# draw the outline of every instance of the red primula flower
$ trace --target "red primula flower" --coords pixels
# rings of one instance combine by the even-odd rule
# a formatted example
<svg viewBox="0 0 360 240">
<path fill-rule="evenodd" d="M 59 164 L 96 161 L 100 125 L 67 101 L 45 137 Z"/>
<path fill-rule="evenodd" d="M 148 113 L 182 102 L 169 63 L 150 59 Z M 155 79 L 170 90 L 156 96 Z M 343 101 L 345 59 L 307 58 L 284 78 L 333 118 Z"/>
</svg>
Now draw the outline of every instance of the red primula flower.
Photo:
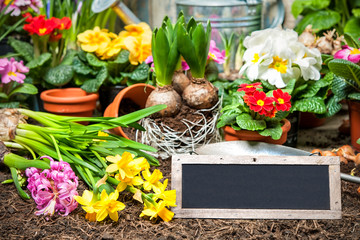
<svg viewBox="0 0 360 240">
<path fill-rule="evenodd" d="M 55 32 L 53 32 L 50 36 L 49 41 L 52 42 L 56 42 L 58 41 L 62 38 L 62 34 L 57 32 L 56 30 Z"/>
<path fill-rule="evenodd" d="M 252 96 L 249 95 L 247 99 L 247 104 L 252 111 L 258 112 L 262 115 L 266 115 L 267 113 L 268 112 L 272 112 L 274 108 L 273 101 L 274 101 L 272 97 L 267 97 L 265 93 L 263 92 L 257 91 L 256 90 Z"/>
<path fill-rule="evenodd" d="M 250 94 L 255 92 L 257 88 L 263 88 L 260 85 L 262 84 L 259 82 L 251 84 L 242 84 L 238 87 L 241 87 L 236 91 L 245 91 L 246 94 Z"/>
<path fill-rule="evenodd" d="M 275 116 L 278 111 L 275 107 L 271 110 L 273 111 L 267 111 L 262 114 L 263 113 L 258 113 L 264 115 L 270 118 L 276 117 Z"/>
<path fill-rule="evenodd" d="M 61 30 L 65 30 L 70 29 L 70 28 L 72 24 L 71 19 L 68 17 L 64 17 L 60 19 L 58 18 L 52 17 L 51 20 L 55 22 L 57 24 L 56 29 Z"/>
<path fill-rule="evenodd" d="M 25 22 L 29 23 L 32 22 L 33 17 L 29 12 L 25 12 L 27 13 L 23 14 L 23 16 L 25 19 L 26 17 Z"/>
<path fill-rule="evenodd" d="M 45 19 L 45 17 L 44 15 L 40 15 L 38 16 L 33 18 L 31 22 L 29 24 L 25 24 L 23 28 L 30 33 L 30 35 L 36 34 L 40 36 L 48 35 L 52 33 L 56 27 L 57 26 L 56 22 L 51 19 Z"/>
<path fill-rule="evenodd" d="M 286 111 L 290 110 L 291 106 L 291 101 L 290 103 L 291 96 L 286 92 L 284 92 L 280 89 L 278 89 L 274 91 L 273 92 L 274 99 L 276 103 L 276 109 L 279 111 Z"/>
</svg>

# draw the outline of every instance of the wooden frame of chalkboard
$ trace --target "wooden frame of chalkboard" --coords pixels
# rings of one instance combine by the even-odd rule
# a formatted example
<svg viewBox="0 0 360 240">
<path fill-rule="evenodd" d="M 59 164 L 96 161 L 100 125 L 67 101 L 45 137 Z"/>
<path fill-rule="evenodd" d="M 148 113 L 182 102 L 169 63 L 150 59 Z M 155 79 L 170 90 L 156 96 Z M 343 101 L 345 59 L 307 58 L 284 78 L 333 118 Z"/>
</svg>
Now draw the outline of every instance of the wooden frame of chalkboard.
<svg viewBox="0 0 360 240">
<path fill-rule="evenodd" d="M 177 191 L 177 207 L 172 208 L 175 214 L 175 218 L 218 218 L 241 219 L 341 219 L 341 193 L 340 164 L 339 157 L 299 156 L 227 156 L 205 155 L 173 155 L 172 160 L 171 187 Z"/>
</svg>

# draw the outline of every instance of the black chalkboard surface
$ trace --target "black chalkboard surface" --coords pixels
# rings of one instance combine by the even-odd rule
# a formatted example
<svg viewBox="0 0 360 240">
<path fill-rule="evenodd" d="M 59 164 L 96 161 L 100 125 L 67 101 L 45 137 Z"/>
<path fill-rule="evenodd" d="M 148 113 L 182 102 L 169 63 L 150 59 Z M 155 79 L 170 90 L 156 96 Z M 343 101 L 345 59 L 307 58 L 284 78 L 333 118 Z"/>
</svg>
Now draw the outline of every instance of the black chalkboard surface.
<svg viewBox="0 0 360 240">
<path fill-rule="evenodd" d="M 275 218 L 324 219 L 341 218 L 340 177 L 339 161 L 338 157 L 280 156 L 236 156 L 192 155 L 178 155 L 172 157 L 172 188 L 177 190 L 177 202 L 178 206 L 174 209 L 175 217 L 216 218 Z"/>
<path fill-rule="evenodd" d="M 184 164 L 182 171 L 182 208 L 225 208 L 234 209 L 238 208 L 251 209 L 330 209 L 329 180 L 328 166 L 294 165 L 263 165 L 217 164 Z"/>
</svg>

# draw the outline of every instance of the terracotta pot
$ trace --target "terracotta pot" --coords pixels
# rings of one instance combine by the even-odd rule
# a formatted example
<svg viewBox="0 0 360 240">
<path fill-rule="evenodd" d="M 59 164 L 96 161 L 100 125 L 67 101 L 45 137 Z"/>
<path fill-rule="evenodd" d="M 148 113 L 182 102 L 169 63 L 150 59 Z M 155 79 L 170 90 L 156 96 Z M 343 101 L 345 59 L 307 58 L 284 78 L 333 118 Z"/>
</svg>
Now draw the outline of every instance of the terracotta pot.
<svg viewBox="0 0 360 240">
<path fill-rule="evenodd" d="M 300 112 L 300 116 L 299 125 L 300 128 L 313 128 L 321 126 L 325 124 L 326 120 L 326 118 L 319 118 L 313 113 L 304 112 Z"/>
<path fill-rule="evenodd" d="M 98 93 L 88 93 L 80 88 L 65 88 L 63 89 L 52 89 L 43 91 L 40 96 L 43 102 L 44 109 L 49 112 L 60 115 L 71 116 L 87 117 L 91 117 L 96 106 L 96 102 L 98 98 Z"/>
<path fill-rule="evenodd" d="M 125 99 L 129 99 L 139 106 L 141 108 L 145 108 L 146 101 L 149 95 L 155 88 L 154 86 L 143 83 L 138 83 L 125 88 L 118 93 L 115 98 L 113 102 L 106 108 L 104 113 L 104 117 L 118 117 L 119 115 L 119 108 L 121 104 L 121 102 Z M 116 127 L 118 128 L 111 129 L 110 131 L 115 134 L 120 135 L 124 137 L 129 139 L 129 138 L 123 131 L 121 127 Z"/>
<path fill-rule="evenodd" d="M 255 131 L 243 130 L 235 130 L 229 126 L 225 126 L 224 130 L 225 136 L 225 140 L 228 141 L 244 140 L 249 141 L 253 141 L 270 143 L 275 144 L 280 144 L 280 145 L 285 143 L 287 138 L 287 134 L 291 127 L 290 123 L 287 119 L 283 119 L 282 122 L 284 123 L 282 127 L 283 133 L 280 139 L 276 140 L 275 140 L 268 136 L 263 136 L 259 134 L 259 133 Z"/>
<path fill-rule="evenodd" d="M 354 148 L 358 151 L 360 151 L 360 145 L 356 143 L 357 141 L 360 137 L 360 102 L 356 101 L 348 101 L 349 109 L 350 125 L 351 143 Z"/>
</svg>

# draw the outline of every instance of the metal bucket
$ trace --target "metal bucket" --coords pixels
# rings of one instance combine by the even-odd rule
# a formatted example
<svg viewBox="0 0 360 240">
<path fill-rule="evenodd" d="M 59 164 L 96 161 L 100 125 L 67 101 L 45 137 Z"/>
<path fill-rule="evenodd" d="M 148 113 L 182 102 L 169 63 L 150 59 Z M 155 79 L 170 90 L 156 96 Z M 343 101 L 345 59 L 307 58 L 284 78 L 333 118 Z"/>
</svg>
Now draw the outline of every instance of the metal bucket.
<svg viewBox="0 0 360 240">
<path fill-rule="evenodd" d="M 195 20 L 202 23 L 206 26 L 207 21 L 210 20 L 212 28 L 212 38 L 220 49 L 224 49 L 221 38 L 220 33 L 229 36 L 233 32 L 239 34 L 247 35 L 253 31 L 262 29 L 263 27 L 262 20 L 263 22 L 263 7 L 262 0 L 230 0 L 226 1 L 216 0 L 176 0 L 176 7 L 177 13 L 183 12 L 188 21 L 192 15 L 195 19 Z M 284 16 L 284 8 L 281 0 L 278 0 L 278 12 L 272 23 L 268 26 L 264 27 L 274 27 L 282 23 Z M 237 44 L 231 50 L 232 54 L 230 63 L 232 68 L 234 69 L 235 55 Z M 237 42 L 238 38 L 234 40 Z"/>
</svg>

